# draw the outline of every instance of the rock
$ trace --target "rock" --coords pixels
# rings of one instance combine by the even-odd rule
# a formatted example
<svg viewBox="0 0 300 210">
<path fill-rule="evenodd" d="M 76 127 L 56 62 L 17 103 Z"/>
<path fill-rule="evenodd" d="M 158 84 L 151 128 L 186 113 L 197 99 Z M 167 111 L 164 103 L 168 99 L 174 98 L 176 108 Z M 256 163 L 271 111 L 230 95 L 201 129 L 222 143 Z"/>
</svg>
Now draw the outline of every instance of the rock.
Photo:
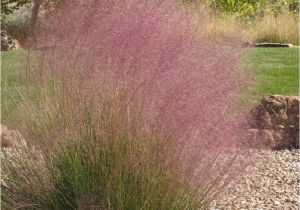
<svg viewBox="0 0 300 210">
<path fill-rule="evenodd" d="M 277 127 L 276 125 L 274 129 L 277 130 L 282 130 L 286 128 L 282 125 L 277 125 Z"/>
<path fill-rule="evenodd" d="M 273 132 L 273 136 L 276 142 L 279 142 L 283 139 L 285 132 L 284 130 L 276 130 Z"/>
<path fill-rule="evenodd" d="M 272 126 L 272 121 L 271 116 L 267 110 L 265 109 L 263 105 L 258 105 L 258 106 L 251 110 L 249 115 L 248 120 L 249 123 L 252 128 L 271 128 Z"/>
<path fill-rule="evenodd" d="M 281 109 L 273 116 L 275 116 L 274 119 L 275 120 L 274 125 L 281 124 L 285 122 L 288 118 L 287 111 L 287 109 Z"/>
<path fill-rule="evenodd" d="M 271 128 L 272 126 L 272 118 L 270 114 L 268 113 L 270 112 L 264 111 L 260 118 L 261 124 L 260 122 L 260 127 L 267 128 Z"/>
<path fill-rule="evenodd" d="M 280 109 L 286 109 L 287 107 L 287 103 L 284 97 L 285 96 L 274 95 L 270 95 L 272 96 L 264 96 L 261 101 L 262 105 L 271 113 Z"/>
<path fill-rule="evenodd" d="M 1 30 L 1 51 L 5 51 L 16 50 L 20 48 L 20 45 L 18 41 L 17 40 L 12 38 L 10 34 L 6 31 L 5 30 Z"/>
<path fill-rule="evenodd" d="M 262 145 L 270 147 L 273 149 L 280 149 L 281 146 L 282 149 L 291 148 L 299 148 L 299 96 L 290 96 L 270 95 L 267 96 L 263 96 L 261 100 L 261 104 L 258 105 L 251 110 L 248 117 L 248 122 L 250 127 L 249 132 L 250 142 L 256 142 L 255 146 L 259 141 Z"/>
<path fill-rule="evenodd" d="M 13 147 L 18 148 L 23 147 L 27 147 L 27 144 L 25 140 L 22 135 L 18 131 L 14 130 L 10 130 L 5 127 L 6 126 L 1 125 L 1 147 Z"/>
<path fill-rule="evenodd" d="M 13 41 L 9 33 L 3 30 L 1 30 L 1 51 L 7 51 L 11 49 L 13 45 Z"/>
<path fill-rule="evenodd" d="M 248 155 L 255 161 L 247 167 L 248 170 L 243 170 L 239 177 L 233 180 L 225 189 L 216 200 L 214 204 L 214 208 L 224 209 L 245 209 L 254 210 L 265 209 L 263 210 L 276 209 L 299 209 L 300 204 L 299 201 L 299 195 L 298 188 L 300 172 L 299 165 L 298 165 L 300 154 L 300 150 L 283 150 L 279 151 L 267 150 L 258 150 L 250 150 Z M 228 203 L 229 207 L 225 207 L 224 203 Z"/>
<path fill-rule="evenodd" d="M 280 205 L 281 203 L 279 201 L 275 200 L 274 203 L 276 206 Z"/>
<path fill-rule="evenodd" d="M 248 133 L 249 139 L 252 141 L 248 142 L 249 146 L 257 146 L 261 144 L 262 144 L 265 146 L 270 147 L 272 148 L 276 146 L 276 142 L 274 138 L 274 131 L 271 129 L 248 129 Z"/>
<path fill-rule="evenodd" d="M 294 107 L 299 107 L 299 97 L 297 96 L 293 97 L 289 97 L 287 100 L 287 103 L 289 108 Z"/>
<path fill-rule="evenodd" d="M 261 104 L 264 106 L 266 106 L 266 104 L 276 102 L 276 100 L 274 96 L 263 96 L 263 98 L 261 100 Z"/>
<path fill-rule="evenodd" d="M 261 130 L 260 131 L 260 139 L 263 144 L 264 145 L 272 148 L 276 146 L 276 144 L 273 133 L 274 133 L 273 130 L 263 129 Z"/>
<path fill-rule="evenodd" d="M 13 39 L 13 45 L 12 50 L 19 50 L 21 48 L 20 44 L 17 39 Z"/>
<path fill-rule="evenodd" d="M 291 114 L 288 114 L 288 120 L 292 122 L 298 122 L 299 120 L 299 114 L 298 113 L 294 114 L 295 113 Z"/>
</svg>

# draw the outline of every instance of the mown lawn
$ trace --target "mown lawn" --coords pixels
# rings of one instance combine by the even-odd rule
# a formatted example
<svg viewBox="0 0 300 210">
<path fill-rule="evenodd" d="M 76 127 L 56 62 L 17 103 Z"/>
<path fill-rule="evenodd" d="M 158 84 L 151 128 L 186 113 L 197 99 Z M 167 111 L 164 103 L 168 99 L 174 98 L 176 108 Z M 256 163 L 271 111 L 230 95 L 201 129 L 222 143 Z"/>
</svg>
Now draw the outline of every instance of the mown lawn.
<svg viewBox="0 0 300 210">
<path fill-rule="evenodd" d="M 256 48 L 254 49 L 249 49 L 249 54 L 245 62 L 246 68 L 249 73 L 254 73 L 256 81 L 255 86 L 251 88 L 250 93 L 252 96 L 252 102 L 256 102 L 260 99 L 261 95 L 273 94 L 290 95 L 298 95 L 299 83 L 299 73 L 298 69 L 299 65 L 299 59 L 298 48 Z M 22 77 L 23 74 L 19 74 L 20 70 L 20 66 L 26 55 L 25 51 L 20 51 L 18 52 L 1 52 L 1 119 L 4 124 L 9 125 L 10 120 L 14 118 L 14 109 L 17 108 L 17 101 L 21 99 L 22 95 L 26 96 L 25 80 Z"/>
<path fill-rule="evenodd" d="M 252 93 L 254 97 L 259 97 L 262 95 L 274 94 L 285 95 L 299 95 L 299 48 L 256 48 L 254 49 L 250 49 L 250 53 L 246 63 L 247 67 L 247 70 L 252 72 L 255 74 L 256 84 L 254 89 Z"/>
</svg>

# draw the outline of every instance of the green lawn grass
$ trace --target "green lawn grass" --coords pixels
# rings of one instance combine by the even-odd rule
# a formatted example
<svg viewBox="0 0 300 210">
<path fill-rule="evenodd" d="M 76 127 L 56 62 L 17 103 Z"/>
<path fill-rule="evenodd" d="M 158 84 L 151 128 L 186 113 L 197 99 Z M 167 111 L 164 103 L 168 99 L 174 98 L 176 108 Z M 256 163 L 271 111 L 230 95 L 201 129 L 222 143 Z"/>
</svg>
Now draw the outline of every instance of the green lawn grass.
<svg viewBox="0 0 300 210">
<path fill-rule="evenodd" d="M 252 103 L 258 101 L 262 95 L 274 94 L 287 95 L 299 95 L 299 73 L 298 69 L 299 63 L 299 59 L 298 48 L 256 48 L 254 49 L 249 49 L 249 54 L 244 63 L 250 74 L 254 73 L 256 79 L 255 86 L 250 91 Z M 14 119 L 14 110 L 17 106 L 17 102 L 20 98 L 20 93 L 26 96 L 25 80 L 21 75 L 23 74 L 18 74 L 20 66 L 26 55 L 25 51 L 20 51 L 16 52 L 1 52 L 1 115 L 2 119 L 1 119 L 4 124 L 9 125 L 10 119 Z"/>
<path fill-rule="evenodd" d="M 256 83 L 255 87 L 252 92 L 254 97 L 259 97 L 262 95 L 274 94 L 283 95 L 299 95 L 299 70 L 298 72 L 299 64 L 299 48 L 256 48 L 254 49 L 250 49 L 249 57 L 247 57 L 247 61 L 245 62 L 247 66 L 247 70 L 253 72 L 255 75 Z"/>
<path fill-rule="evenodd" d="M 20 69 L 21 65 L 24 60 L 26 55 L 25 51 L 22 50 L 20 51 L 1 52 L 1 123 L 9 125 L 10 120 L 8 119 L 13 118 L 14 110 L 17 106 L 17 102 L 21 99 L 21 94 L 25 94 L 26 92 L 25 78 L 20 73 Z"/>
</svg>

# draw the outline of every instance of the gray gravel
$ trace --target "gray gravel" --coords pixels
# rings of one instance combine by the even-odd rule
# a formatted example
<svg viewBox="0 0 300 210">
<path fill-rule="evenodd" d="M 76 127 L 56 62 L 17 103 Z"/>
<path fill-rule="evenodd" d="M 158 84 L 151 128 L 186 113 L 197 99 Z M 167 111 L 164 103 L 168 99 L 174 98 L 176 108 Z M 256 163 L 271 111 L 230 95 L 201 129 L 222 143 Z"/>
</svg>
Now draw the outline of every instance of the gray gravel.
<svg viewBox="0 0 300 210">
<path fill-rule="evenodd" d="M 300 175 L 299 160 L 300 154 L 299 150 L 294 150 L 290 151 L 286 150 L 281 151 L 261 150 L 251 150 L 249 154 L 255 162 L 255 164 L 249 166 L 239 179 L 230 184 L 227 189 L 213 204 L 210 210 L 216 210 L 220 209 L 229 210 L 241 210 L 245 209 L 262 210 L 268 209 L 269 210 L 299 210 L 299 179 Z"/>
</svg>

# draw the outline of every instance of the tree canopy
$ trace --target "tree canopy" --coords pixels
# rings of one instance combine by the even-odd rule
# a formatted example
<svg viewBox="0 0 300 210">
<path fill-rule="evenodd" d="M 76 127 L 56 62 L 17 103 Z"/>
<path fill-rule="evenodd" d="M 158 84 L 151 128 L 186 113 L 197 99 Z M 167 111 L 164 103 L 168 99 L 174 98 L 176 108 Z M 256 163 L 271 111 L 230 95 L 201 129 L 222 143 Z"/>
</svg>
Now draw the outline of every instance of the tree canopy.
<svg viewBox="0 0 300 210">
<path fill-rule="evenodd" d="M 32 0 L 1 0 L 1 14 L 7 15 L 12 13 L 16 10 L 17 10 L 21 7 L 25 5 L 30 5 L 28 4 L 32 2 Z"/>
<path fill-rule="evenodd" d="M 20 9 L 23 6 L 27 5 L 28 7 L 36 4 L 40 4 L 43 8 L 49 10 L 49 11 L 59 7 L 64 1 L 65 0 L 1 0 L 1 14 L 3 15 L 7 15 L 12 13 L 16 10 Z"/>
</svg>

